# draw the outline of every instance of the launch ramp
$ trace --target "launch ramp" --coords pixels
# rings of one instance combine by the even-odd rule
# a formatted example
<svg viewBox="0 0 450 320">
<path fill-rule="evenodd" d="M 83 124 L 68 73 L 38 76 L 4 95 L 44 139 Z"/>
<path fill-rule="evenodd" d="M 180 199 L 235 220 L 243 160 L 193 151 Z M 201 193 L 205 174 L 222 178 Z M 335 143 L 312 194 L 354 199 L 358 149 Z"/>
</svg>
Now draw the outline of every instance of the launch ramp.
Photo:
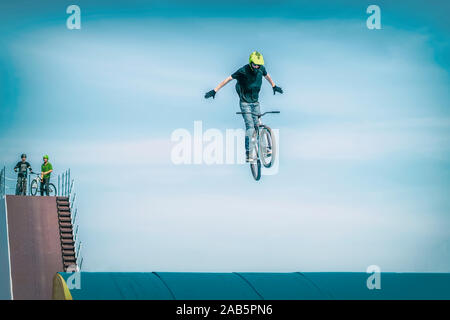
<svg viewBox="0 0 450 320">
<path fill-rule="evenodd" d="M 67 242 L 67 237 L 62 234 L 60 211 L 59 204 L 61 200 L 68 201 L 68 198 L 54 197 L 39 197 L 6 195 L 4 199 L 1 199 L 0 214 L 1 239 L 0 256 L 7 258 L 7 263 L 3 261 L 0 267 L 2 271 L 0 282 L 2 286 L 1 298 L 12 299 L 52 299 L 52 280 L 55 273 L 65 271 L 64 249 L 63 241 Z M 70 228 L 70 237 L 72 232 Z"/>
</svg>

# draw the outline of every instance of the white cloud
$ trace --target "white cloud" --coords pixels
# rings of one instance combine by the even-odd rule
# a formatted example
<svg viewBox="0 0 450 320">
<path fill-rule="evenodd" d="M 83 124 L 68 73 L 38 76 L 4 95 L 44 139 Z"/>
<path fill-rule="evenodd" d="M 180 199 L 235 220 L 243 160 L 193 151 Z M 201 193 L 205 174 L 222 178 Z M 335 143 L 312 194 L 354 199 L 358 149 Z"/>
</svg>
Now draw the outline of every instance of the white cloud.
<svg viewBox="0 0 450 320">
<path fill-rule="evenodd" d="M 447 159 L 450 152 L 450 118 L 416 118 L 411 119 L 375 122 L 350 123 L 337 125 L 333 124 L 313 126 L 297 131 L 286 129 L 280 131 L 282 142 L 284 138 L 283 148 L 288 156 L 299 159 L 346 160 L 369 160 L 383 158 L 395 155 L 402 157 L 420 157 L 440 159 Z"/>
<path fill-rule="evenodd" d="M 159 139 L 133 139 L 121 141 L 112 141 L 92 140 L 88 142 L 76 143 L 72 143 L 61 156 L 59 161 L 80 165 L 88 164 L 93 166 L 101 164 L 104 165 L 118 165 L 123 164 L 127 166 L 142 165 L 169 164 L 170 160 L 171 141 L 168 139 L 161 138 Z"/>
<path fill-rule="evenodd" d="M 359 201 L 342 201 L 326 204 L 311 202 L 305 197 L 267 197 L 260 193 L 259 201 L 252 201 L 252 209 L 242 212 L 242 208 L 248 208 L 250 194 L 237 196 L 202 194 L 195 196 L 177 194 L 176 200 L 171 196 L 145 196 L 141 193 L 130 195 L 118 194 L 109 198 L 109 206 L 116 208 L 113 212 L 101 206 L 89 208 L 96 213 L 90 223 L 98 227 L 106 217 L 110 223 L 107 228 L 99 230 L 100 237 L 98 247 L 109 238 L 116 254 L 126 255 L 133 259 L 139 259 L 143 249 L 151 259 L 138 260 L 142 270 L 153 270 L 159 268 L 167 270 L 228 271 L 245 270 L 264 271 L 313 270 L 329 270 L 362 271 L 372 262 L 380 265 L 386 271 L 418 271 L 412 264 L 407 264 L 409 260 L 421 261 L 421 252 L 415 251 L 419 242 L 422 248 L 429 248 L 438 240 L 446 236 L 446 230 L 436 216 L 425 219 L 420 211 L 412 205 L 400 207 L 391 203 L 376 208 Z M 114 256 L 98 256 L 95 242 L 86 253 L 100 269 L 115 266 L 114 270 L 126 270 L 129 263 L 111 260 Z M 426 271 L 448 271 L 448 265 L 444 264 L 437 267 L 428 266 Z M 282 202 L 283 210 L 276 209 Z"/>
</svg>

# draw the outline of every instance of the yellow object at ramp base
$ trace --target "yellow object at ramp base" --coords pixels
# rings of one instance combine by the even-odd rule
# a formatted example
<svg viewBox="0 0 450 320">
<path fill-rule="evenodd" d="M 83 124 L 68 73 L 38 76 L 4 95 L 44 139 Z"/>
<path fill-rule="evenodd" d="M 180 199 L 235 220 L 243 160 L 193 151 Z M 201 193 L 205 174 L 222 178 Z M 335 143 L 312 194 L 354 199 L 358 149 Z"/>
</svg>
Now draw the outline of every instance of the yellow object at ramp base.
<svg viewBox="0 0 450 320">
<path fill-rule="evenodd" d="M 56 273 L 53 279 L 53 292 L 52 299 L 55 300 L 73 300 L 69 289 L 65 281 L 62 276 L 58 273 Z"/>
</svg>

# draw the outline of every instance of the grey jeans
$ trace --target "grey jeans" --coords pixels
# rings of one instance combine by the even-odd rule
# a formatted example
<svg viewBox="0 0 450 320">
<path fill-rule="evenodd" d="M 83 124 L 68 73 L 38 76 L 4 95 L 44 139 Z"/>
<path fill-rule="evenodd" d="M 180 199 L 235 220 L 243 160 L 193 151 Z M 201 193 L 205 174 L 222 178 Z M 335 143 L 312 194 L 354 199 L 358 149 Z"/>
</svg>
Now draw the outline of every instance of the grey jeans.
<svg viewBox="0 0 450 320">
<path fill-rule="evenodd" d="M 245 145 L 246 151 L 253 150 L 255 141 L 251 140 L 255 130 L 255 127 L 258 123 L 258 119 L 256 116 L 249 114 L 242 114 L 245 124 L 246 132 L 245 141 Z M 259 102 L 252 103 L 248 103 L 241 101 L 240 106 L 241 112 L 247 112 L 260 113 L 260 107 Z"/>
</svg>

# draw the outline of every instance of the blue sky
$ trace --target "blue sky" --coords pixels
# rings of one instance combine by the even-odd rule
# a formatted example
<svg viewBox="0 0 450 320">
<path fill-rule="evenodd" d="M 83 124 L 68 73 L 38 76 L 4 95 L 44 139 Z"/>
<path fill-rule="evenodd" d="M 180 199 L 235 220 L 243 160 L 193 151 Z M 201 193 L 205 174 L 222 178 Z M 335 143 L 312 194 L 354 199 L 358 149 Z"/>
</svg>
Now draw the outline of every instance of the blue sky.
<svg viewBox="0 0 450 320">
<path fill-rule="evenodd" d="M 38 167 L 42 153 L 48 153 L 57 173 L 71 167 L 76 184 L 86 271 L 365 271 L 368 265 L 379 265 L 382 271 L 450 271 L 450 237 L 449 160 L 450 150 L 449 73 L 450 65 L 448 4 L 427 5 L 417 1 L 376 2 L 352 1 L 287 1 L 279 3 L 243 1 L 214 4 L 205 1 L 187 5 L 183 2 L 107 1 L 78 1 L 82 14 L 82 30 L 65 29 L 65 7 L 73 3 L 19 1 L 0 5 L 0 161 L 11 170 L 20 153 L 27 152 L 33 167 Z M 212 101 L 203 99 L 203 94 L 247 62 L 249 52 L 257 49 L 264 54 L 267 70 L 286 94 L 273 97 L 270 86 L 265 83 L 260 96 L 263 110 L 277 108 L 283 113 L 266 119 L 272 127 L 280 130 L 280 166 L 278 175 L 264 176 L 258 184 L 253 181 L 246 165 L 172 165 L 170 134 L 179 127 L 193 131 L 193 121 L 202 119 L 204 128 L 242 128 L 234 84 L 227 85 Z M 381 6 L 382 30 L 367 30 L 365 10 L 370 3 Z"/>
</svg>

